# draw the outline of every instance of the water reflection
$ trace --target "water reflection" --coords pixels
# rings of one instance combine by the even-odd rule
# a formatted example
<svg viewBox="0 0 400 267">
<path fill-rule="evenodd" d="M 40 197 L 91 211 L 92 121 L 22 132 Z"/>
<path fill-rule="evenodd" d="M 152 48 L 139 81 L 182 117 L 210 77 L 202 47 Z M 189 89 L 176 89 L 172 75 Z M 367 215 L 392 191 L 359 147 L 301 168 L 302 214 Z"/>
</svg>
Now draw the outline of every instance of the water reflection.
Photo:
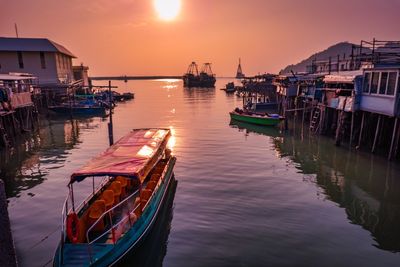
<svg viewBox="0 0 400 267">
<path fill-rule="evenodd" d="M 28 190 L 40 184 L 45 180 L 49 170 L 63 167 L 69 150 L 70 150 L 80 143 L 79 136 L 82 129 L 94 128 L 98 126 L 93 119 L 87 119 L 49 120 L 43 119 L 41 123 L 39 130 L 25 139 L 19 141 L 13 150 L 0 150 L 0 175 L 5 181 L 7 197 L 19 197 L 22 191 Z"/>
<path fill-rule="evenodd" d="M 178 182 L 176 181 L 175 177 L 172 177 L 171 183 L 164 203 L 160 211 L 153 227 L 149 234 L 143 242 L 118 265 L 121 266 L 130 266 L 153 267 L 162 266 L 163 260 L 167 251 L 168 237 L 170 232 L 173 215 L 173 203 Z"/>
<path fill-rule="evenodd" d="M 322 190 L 320 196 L 335 202 L 346 211 L 347 216 L 351 223 L 360 225 L 371 233 L 377 243 L 373 245 L 381 249 L 396 252 L 400 251 L 400 206 L 400 177 L 396 177 L 395 173 L 399 173 L 399 167 L 385 161 L 384 159 L 365 154 L 357 153 L 341 148 L 334 147 L 331 141 L 324 138 L 306 138 L 302 141 L 300 137 L 286 136 L 287 137 L 274 140 L 276 147 L 282 157 L 290 157 L 298 166 L 299 172 L 303 173 L 305 181 L 317 184 Z"/>
<path fill-rule="evenodd" d="M 193 102 L 199 102 L 203 100 L 205 100 L 209 101 L 215 97 L 216 90 L 215 87 L 205 88 L 199 88 L 195 87 L 187 88 L 189 87 L 184 87 L 184 98 L 193 100 Z"/>
<path fill-rule="evenodd" d="M 281 137 L 282 135 L 280 131 L 277 127 L 269 127 L 261 126 L 253 124 L 231 120 L 229 125 L 233 128 L 236 128 L 240 131 L 244 132 L 246 136 L 250 133 L 255 133 L 260 135 L 264 135 L 272 137 Z"/>
</svg>

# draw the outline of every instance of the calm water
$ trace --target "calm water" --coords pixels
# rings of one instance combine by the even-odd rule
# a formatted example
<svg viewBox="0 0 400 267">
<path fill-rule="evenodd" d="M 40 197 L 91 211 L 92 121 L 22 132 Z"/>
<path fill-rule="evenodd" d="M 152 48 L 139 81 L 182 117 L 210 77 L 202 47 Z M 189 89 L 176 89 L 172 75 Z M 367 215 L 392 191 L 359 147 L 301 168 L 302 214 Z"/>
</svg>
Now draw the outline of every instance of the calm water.
<svg viewBox="0 0 400 267">
<path fill-rule="evenodd" d="M 400 163 L 388 163 L 379 157 L 334 147 L 331 140 L 324 138 L 311 138 L 296 129 L 289 134 L 281 134 L 278 129 L 268 129 L 247 125 L 230 125 L 228 112 L 241 103 L 240 99 L 219 90 L 228 80 L 217 80 L 216 89 L 184 89 L 181 81 L 136 81 L 118 84 L 120 92 L 134 90 L 136 100 L 119 104 L 114 113 L 114 132 L 116 140 L 132 128 L 147 127 L 170 127 L 175 131 L 176 141 L 174 152 L 178 159 L 175 169 L 176 180 L 167 202 L 152 234 L 138 251 L 125 260 L 126 267 L 138 262 L 137 266 L 370 266 L 400 266 Z M 67 191 L 68 174 L 108 147 L 107 119 L 92 118 L 79 120 L 51 119 L 45 120 L 39 134 L 17 149 L 12 156 L 1 154 L 1 176 L 5 177 L 9 199 L 9 209 L 20 266 L 38 266 L 49 265 L 59 238 L 60 210 Z M 83 194 L 87 189 L 84 182 L 78 192 Z"/>
</svg>

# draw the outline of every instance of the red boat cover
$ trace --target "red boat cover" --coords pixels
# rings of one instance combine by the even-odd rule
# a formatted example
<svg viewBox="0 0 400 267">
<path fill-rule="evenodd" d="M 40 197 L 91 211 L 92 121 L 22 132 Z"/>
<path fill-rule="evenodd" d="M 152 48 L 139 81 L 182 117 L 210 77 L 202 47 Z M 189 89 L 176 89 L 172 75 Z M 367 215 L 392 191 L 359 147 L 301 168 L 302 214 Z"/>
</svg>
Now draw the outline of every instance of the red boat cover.
<svg viewBox="0 0 400 267">
<path fill-rule="evenodd" d="M 119 140 L 105 151 L 98 156 L 94 158 L 86 165 L 72 174 L 70 183 L 82 180 L 89 176 L 103 176 L 107 175 L 116 176 L 124 176 L 132 178 L 137 178 L 143 180 L 161 155 L 167 144 L 170 134 L 170 129 L 137 129 L 139 130 L 134 130 Z"/>
</svg>

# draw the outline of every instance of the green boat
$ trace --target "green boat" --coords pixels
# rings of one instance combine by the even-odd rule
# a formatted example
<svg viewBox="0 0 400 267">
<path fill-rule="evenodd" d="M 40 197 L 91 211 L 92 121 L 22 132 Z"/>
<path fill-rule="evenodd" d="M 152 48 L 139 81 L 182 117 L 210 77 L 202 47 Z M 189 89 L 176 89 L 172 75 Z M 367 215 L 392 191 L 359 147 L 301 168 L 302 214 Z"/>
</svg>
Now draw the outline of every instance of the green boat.
<svg viewBox="0 0 400 267">
<path fill-rule="evenodd" d="M 244 111 L 236 109 L 234 111 L 230 112 L 230 116 L 232 120 L 254 124 L 266 126 L 274 126 L 278 125 L 283 118 L 277 114 L 257 113 Z"/>
</svg>

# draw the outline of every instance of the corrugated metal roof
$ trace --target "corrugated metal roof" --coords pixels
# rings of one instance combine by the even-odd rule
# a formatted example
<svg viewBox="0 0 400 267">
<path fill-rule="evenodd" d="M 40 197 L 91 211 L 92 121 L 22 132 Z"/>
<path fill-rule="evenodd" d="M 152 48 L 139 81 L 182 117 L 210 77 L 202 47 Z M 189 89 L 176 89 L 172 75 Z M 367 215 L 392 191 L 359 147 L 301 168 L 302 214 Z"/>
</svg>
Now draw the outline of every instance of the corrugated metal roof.
<svg viewBox="0 0 400 267">
<path fill-rule="evenodd" d="M 55 42 L 45 38 L 16 38 L 0 37 L 0 51 L 20 51 L 25 52 L 23 51 L 32 52 L 58 52 L 74 58 L 77 58 L 71 52 L 61 45 Z"/>
<path fill-rule="evenodd" d="M 324 81 L 326 83 L 353 83 L 353 82 L 357 75 L 358 76 L 359 76 L 363 74 L 362 70 L 357 70 L 353 71 L 345 71 L 338 74 L 327 75 L 325 76 Z"/>
</svg>

